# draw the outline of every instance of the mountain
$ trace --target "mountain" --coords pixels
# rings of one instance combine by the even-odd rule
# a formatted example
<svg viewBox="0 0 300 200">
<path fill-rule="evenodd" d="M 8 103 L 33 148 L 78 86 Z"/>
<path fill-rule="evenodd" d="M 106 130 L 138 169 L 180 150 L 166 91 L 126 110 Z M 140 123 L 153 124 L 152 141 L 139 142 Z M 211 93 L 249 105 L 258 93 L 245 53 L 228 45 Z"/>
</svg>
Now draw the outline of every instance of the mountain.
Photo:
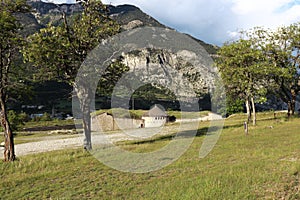
<svg viewBox="0 0 300 200">
<path fill-rule="evenodd" d="M 166 81 L 171 79 L 178 84 L 173 86 L 183 85 L 181 82 L 181 77 L 177 77 L 173 74 L 167 74 L 165 67 L 174 67 L 183 74 L 186 79 L 193 83 L 193 88 L 195 92 L 200 98 L 201 109 L 210 109 L 209 82 L 213 82 L 209 78 L 214 72 L 214 67 L 202 68 L 199 70 L 195 69 L 189 61 L 193 59 L 194 55 L 187 51 L 170 52 L 167 50 L 158 50 L 148 49 L 140 52 L 133 52 L 123 56 L 122 62 L 128 66 L 131 70 L 139 74 L 142 79 L 154 83 L 156 81 L 157 85 L 149 85 L 145 86 L 149 94 L 143 88 L 137 91 L 135 102 L 135 108 L 140 109 L 148 109 L 148 106 L 157 103 L 164 105 L 168 108 L 177 109 L 179 105 L 173 99 L 169 98 L 172 95 L 167 95 L 161 86 L 165 87 Z M 24 35 L 30 35 L 45 27 L 50 23 L 56 25 L 62 24 L 62 11 L 69 17 L 82 13 L 82 7 L 78 4 L 60 4 L 46 3 L 39 0 L 32 0 L 27 2 L 32 8 L 32 13 L 18 16 L 25 29 L 21 30 Z M 117 6 L 107 5 L 110 17 L 117 21 L 120 24 L 123 31 L 145 26 L 167 28 L 171 29 L 145 13 L 137 7 L 130 5 L 121 5 Z M 210 56 L 216 54 L 217 47 L 206 43 L 189 35 L 183 33 L 183 35 L 188 36 L 204 47 Z M 180 96 L 189 96 L 190 91 L 181 91 L 176 87 L 174 88 L 168 88 L 176 92 Z M 106 102 L 101 102 L 101 108 L 108 108 L 110 105 L 105 106 Z M 149 69 L 143 68 L 143 65 L 148 62 Z M 150 98 L 151 93 L 155 93 L 156 98 Z M 37 95 L 42 93 L 39 88 L 36 90 Z M 55 98 L 55 95 L 49 95 L 49 98 Z M 40 104 L 45 105 L 41 101 L 37 100 Z"/>
<path fill-rule="evenodd" d="M 25 26 L 24 33 L 25 35 L 31 34 L 44 27 L 49 23 L 57 24 L 61 22 L 61 12 L 63 11 L 69 16 L 77 14 L 82 11 L 82 7 L 78 4 L 56 4 L 43 2 L 39 0 L 32 0 L 27 2 L 33 9 L 32 14 L 23 15 L 20 18 L 22 22 Z M 120 5 L 118 6 L 108 5 L 109 15 L 120 24 L 123 30 L 129 30 L 137 27 L 146 26 L 169 28 L 158 21 L 152 17 L 145 13 L 137 7 L 132 5 Z M 188 36 L 195 40 L 204 47 L 209 54 L 215 54 L 217 47 L 213 45 L 208 44 L 198 39 Z"/>
</svg>

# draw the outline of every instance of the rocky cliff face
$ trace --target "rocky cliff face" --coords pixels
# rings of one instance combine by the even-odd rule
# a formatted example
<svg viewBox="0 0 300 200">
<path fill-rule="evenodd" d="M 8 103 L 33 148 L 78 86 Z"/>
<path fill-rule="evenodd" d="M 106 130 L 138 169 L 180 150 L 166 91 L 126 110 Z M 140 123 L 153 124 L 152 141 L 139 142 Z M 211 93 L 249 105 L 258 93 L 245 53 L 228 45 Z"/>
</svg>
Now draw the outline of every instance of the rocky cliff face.
<svg viewBox="0 0 300 200">
<path fill-rule="evenodd" d="M 192 62 L 197 59 L 195 53 L 184 50 L 176 52 L 172 52 L 166 49 L 148 49 L 150 48 L 139 51 L 135 51 L 128 54 L 123 54 L 122 62 L 130 68 L 130 71 L 140 78 L 144 82 L 151 83 L 157 87 L 169 87 L 177 96 L 186 97 L 191 97 L 194 93 L 198 96 L 202 96 L 207 95 L 212 87 L 214 87 L 214 78 L 217 70 L 208 63 Z M 188 88 L 192 90 L 182 89 L 184 88 Z"/>
</svg>

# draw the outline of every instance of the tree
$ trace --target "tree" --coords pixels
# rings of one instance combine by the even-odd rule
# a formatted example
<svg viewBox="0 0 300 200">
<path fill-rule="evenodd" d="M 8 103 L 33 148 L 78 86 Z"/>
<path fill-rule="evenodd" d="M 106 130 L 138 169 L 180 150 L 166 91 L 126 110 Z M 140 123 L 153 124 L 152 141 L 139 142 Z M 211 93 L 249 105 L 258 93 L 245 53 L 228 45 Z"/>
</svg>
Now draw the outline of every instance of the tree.
<svg viewBox="0 0 300 200">
<path fill-rule="evenodd" d="M 37 78 L 63 80 L 74 86 L 76 92 L 80 103 L 81 112 L 83 113 L 83 126 L 85 138 L 84 148 L 88 150 L 92 148 L 91 141 L 90 106 L 93 94 L 89 87 L 81 87 L 75 80 L 78 69 L 90 51 L 94 49 L 102 40 L 119 32 L 120 26 L 108 16 L 108 9 L 101 1 L 95 0 L 77 0 L 77 3 L 81 4 L 83 8 L 81 15 L 78 15 L 73 18 L 68 18 L 66 13 L 62 12 L 61 25 L 57 26 L 49 25 L 32 36 L 28 40 L 28 46 L 22 50 L 25 60 L 31 62 L 34 66 L 38 68 Z M 116 73 L 110 73 L 114 76 Z"/>
<path fill-rule="evenodd" d="M 266 58 L 260 48 L 257 41 L 253 35 L 248 35 L 246 40 L 242 38 L 236 41 L 230 43 L 226 43 L 224 46 L 219 49 L 218 53 L 217 66 L 220 72 L 226 88 L 228 98 L 235 99 L 239 98 L 244 100 L 245 105 L 247 112 L 247 119 L 249 123 L 251 117 L 251 113 L 253 113 L 253 124 L 256 125 L 256 116 L 255 101 L 265 97 L 266 93 L 265 86 L 269 85 L 265 78 L 273 69 L 269 64 Z"/>
<path fill-rule="evenodd" d="M 299 70 L 300 58 L 300 23 L 296 23 L 286 27 L 281 27 L 276 31 L 270 33 L 268 38 L 266 38 L 266 44 L 264 50 L 265 54 L 274 67 L 281 71 L 281 73 L 275 74 L 271 77 L 274 80 L 275 86 L 273 93 L 280 97 L 283 101 L 287 103 L 288 107 L 288 117 L 290 114 L 294 115 L 295 111 L 296 95 L 300 90 L 298 81 L 299 79 L 299 73 L 297 73 L 297 67 Z"/>
<path fill-rule="evenodd" d="M 17 13 L 24 13 L 29 11 L 29 6 L 27 5 L 25 0 L 2 0 L 0 3 L 1 7 L 0 8 L 0 110 L 1 124 L 3 128 L 4 132 L 4 161 L 15 161 L 14 139 L 10 123 L 8 119 L 8 115 L 7 104 L 9 87 L 11 83 L 11 80 L 14 75 L 13 70 L 18 70 L 18 66 L 16 66 L 17 63 L 15 61 L 18 55 L 18 52 L 21 46 L 21 42 L 22 38 L 19 32 L 21 25 L 18 21 L 16 17 Z"/>
<path fill-rule="evenodd" d="M 255 123 L 255 101 L 261 99 L 266 99 L 265 97 L 268 92 L 279 95 L 280 98 L 288 104 L 288 114 L 294 114 L 295 108 L 296 95 L 300 91 L 299 86 L 299 73 L 297 73 L 297 67 L 299 71 L 300 45 L 300 22 L 286 27 L 282 27 L 275 31 L 268 30 L 258 27 L 243 33 L 241 39 L 224 45 L 218 52 L 219 56 L 217 63 L 227 88 L 227 92 L 230 94 L 231 98 L 238 97 L 243 98 L 245 102 L 249 121 L 251 113 L 250 108 L 251 106 Z"/>
</svg>

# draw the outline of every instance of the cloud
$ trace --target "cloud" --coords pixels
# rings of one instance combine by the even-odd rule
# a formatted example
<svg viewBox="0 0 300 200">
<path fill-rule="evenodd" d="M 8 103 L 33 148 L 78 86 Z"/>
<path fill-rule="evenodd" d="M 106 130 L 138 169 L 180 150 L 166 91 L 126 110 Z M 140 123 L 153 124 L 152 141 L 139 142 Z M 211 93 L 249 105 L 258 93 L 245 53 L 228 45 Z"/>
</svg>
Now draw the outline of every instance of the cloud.
<svg viewBox="0 0 300 200">
<path fill-rule="evenodd" d="M 236 36 L 235 34 L 240 30 L 246 30 L 258 26 L 263 26 L 267 28 L 275 28 L 284 25 L 288 25 L 295 22 L 300 21 L 300 0 L 213 0 L 209 1 L 205 0 L 124 0 L 102 0 L 103 3 L 116 5 L 125 4 L 132 4 L 137 6 L 142 10 L 164 24 L 183 32 L 188 33 L 200 39 L 213 44 L 221 45 L 226 41 Z"/>
<path fill-rule="evenodd" d="M 188 33 L 198 38 L 206 41 L 212 43 L 216 43 L 220 44 L 222 41 L 226 40 L 226 31 L 221 32 L 220 29 L 225 29 L 236 30 L 235 26 L 236 20 L 232 14 L 230 4 L 227 0 L 214 1 L 198 0 L 184 0 L 186 1 L 178 0 L 167 1 L 155 0 L 134 0 L 128 1 L 116 0 L 112 0 L 113 5 L 125 4 L 124 3 L 137 5 L 139 7 L 145 12 L 155 18 L 162 23 L 166 25 L 176 29 L 182 32 Z M 109 1 L 104 1 L 105 3 L 109 3 Z"/>
<path fill-rule="evenodd" d="M 237 14 L 238 15 L 247 15 L 255 13 L 271 13 L 277 9 L 291 2 L 291 0 L 246 0 L 232 0 L 233 5 L 232 8 L 233 12 Z"/>
<path fill-rule="evenodd" d="M 294 0 L 263 0 L 265 1 L 257 0 L 246 1 L 242 0 L 233 0 L 233 5 L 232 10 L 234 14 L 239 18 L 241 22 L 239 25 L 243 27 L 251 25 L 252 26 L 264 26 L 273 27 L 286 24 L 289 24 L 296 21 L 300 15 L 299 10 L 294 8 L 298 7 Z"/>
</svg>

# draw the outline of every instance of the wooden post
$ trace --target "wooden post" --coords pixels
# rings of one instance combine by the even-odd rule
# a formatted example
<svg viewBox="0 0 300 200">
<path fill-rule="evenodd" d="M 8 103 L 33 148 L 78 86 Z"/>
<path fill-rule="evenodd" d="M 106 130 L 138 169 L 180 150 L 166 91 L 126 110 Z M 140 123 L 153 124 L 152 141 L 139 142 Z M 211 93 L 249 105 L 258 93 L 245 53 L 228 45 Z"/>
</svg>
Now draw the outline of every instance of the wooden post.
<svg viewBox="0 0 300 200">
<path fill-rule="evenodd" d="M 244 125 L 245 135 L 248 135 L 248 123 L 246 122 L 244 122 Z"/>
</svg>

